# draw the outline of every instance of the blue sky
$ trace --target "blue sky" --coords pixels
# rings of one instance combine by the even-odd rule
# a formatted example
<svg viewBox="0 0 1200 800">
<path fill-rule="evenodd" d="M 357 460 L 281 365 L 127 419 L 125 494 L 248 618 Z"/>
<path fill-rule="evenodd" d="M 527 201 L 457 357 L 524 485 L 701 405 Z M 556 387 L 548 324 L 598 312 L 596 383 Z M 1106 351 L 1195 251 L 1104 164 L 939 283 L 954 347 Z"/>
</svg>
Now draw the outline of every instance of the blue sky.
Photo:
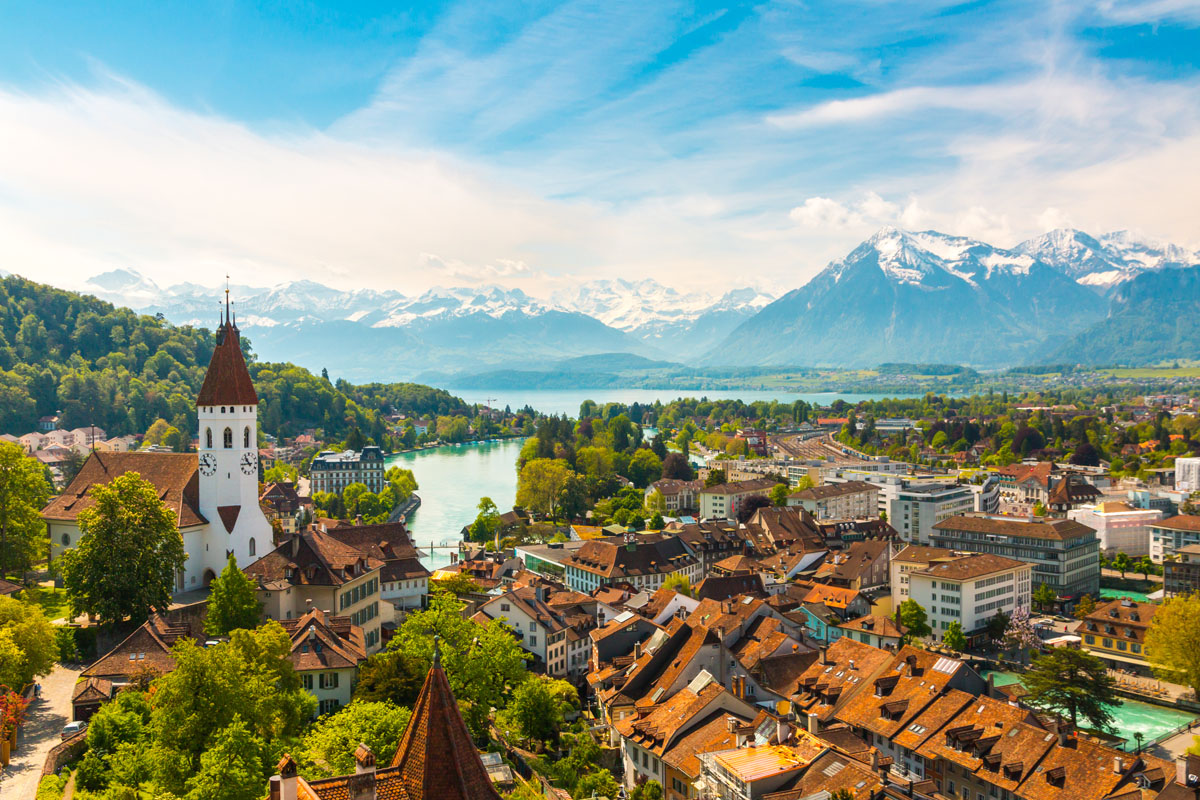
<svg viewBox="0 0 1200 800">
<path fill-rule="evenodd" d="M 654 277 L 672 286 L 713 290 L 750 283 L 778 293 L 796 286 L 883 224 L 933 228 L 1006 245 L 1064 224 L 1094 231 L 1129 228 L 1196 247 L 1200 175 L 1200 2 L 871 2 L 722 4 L 655 2 L 336 4 L 77 3 L 0 4 L 0 269 L 75 284 L 106 268 L 134 268 L 161 282 L 213 282 L 228 269 L 254 284 L 304 277 L 342 285 L 421 290 L 433 285 L 497 282 L 544 294 L 569 282 L 606 277 Z"/>
</svg>

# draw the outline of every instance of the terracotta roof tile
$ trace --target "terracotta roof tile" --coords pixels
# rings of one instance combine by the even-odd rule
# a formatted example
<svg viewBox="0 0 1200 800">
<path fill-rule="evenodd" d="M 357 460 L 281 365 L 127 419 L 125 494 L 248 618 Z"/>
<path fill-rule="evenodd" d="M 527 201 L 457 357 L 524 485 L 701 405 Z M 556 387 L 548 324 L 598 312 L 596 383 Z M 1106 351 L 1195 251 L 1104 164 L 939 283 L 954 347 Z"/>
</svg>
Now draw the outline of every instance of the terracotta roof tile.
<svg viewBox="0 0 1200 800">
<path fill-rule="evenodd" d="M 177 525 L 182 528 L 205 524 L 207 520 L 198 512 L 198 456 L 194 453 L 155 453 L 127 452 L 113 453 L 93 451 L 69 486 L 42 510 L 42 516 L 46 519 L 61 521 L 75 521 L 81 511 L 94 505 L 92 490 L 97 486 L 109 484 L 114 478 L 134 471 L 155 487 L 161 500 L 176 516 Z"/>
<path fill-rule="evenodd" d="M 227 320 L 217 331 L 217 342 L 203 383 L 196 402 L 196 406 L 242 405 L 257 405 L 258 399 L 241 351 L 239 330 Z"/>
</svg>

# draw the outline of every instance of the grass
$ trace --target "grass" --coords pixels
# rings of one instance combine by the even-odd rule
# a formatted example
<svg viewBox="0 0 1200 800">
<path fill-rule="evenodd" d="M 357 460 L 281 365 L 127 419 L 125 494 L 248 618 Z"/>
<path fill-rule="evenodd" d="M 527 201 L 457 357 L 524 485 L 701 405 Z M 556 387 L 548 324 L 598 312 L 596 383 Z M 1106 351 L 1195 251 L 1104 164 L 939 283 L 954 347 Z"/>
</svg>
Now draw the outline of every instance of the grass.
<svg viewBox="0 0 1200 800">
<path fill-rule="evenodd" d="M 48 620 L 52 621 L 62 618 L 71 618 L 71 605 L 65 589 L 34 585 L 25 589 L 23 595 L 28 601 L 40 607 Z"/>
<path fill-rule="evenodd" d="M 1161 378 L 1200 377 L 1200 367 L 1160 368 L 1146 367 L 1144 368 L 1132 368 L 1122 369 L 1118 368 L 1103 370 L 1101 371 L 1114 377 L 1121 378 Z"/>
</svg>

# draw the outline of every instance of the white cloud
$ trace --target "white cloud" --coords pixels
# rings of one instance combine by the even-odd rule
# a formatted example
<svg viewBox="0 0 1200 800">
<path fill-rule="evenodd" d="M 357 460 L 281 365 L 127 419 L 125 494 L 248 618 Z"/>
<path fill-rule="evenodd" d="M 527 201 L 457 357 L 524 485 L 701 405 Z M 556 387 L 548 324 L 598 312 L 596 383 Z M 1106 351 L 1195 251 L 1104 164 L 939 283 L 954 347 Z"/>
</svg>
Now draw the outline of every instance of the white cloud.
<svg viewBox="0 0 1200 800">
<path fill-rule="evenodd" d="M 803 226 L 813 228 L 843 228 L 860 225 L 862 221 L 861 217 L 837 201 L 823 197 L 809 197 L 803 204 L 792 209 L 789 213 L 791 219 Z"/>
</svg>

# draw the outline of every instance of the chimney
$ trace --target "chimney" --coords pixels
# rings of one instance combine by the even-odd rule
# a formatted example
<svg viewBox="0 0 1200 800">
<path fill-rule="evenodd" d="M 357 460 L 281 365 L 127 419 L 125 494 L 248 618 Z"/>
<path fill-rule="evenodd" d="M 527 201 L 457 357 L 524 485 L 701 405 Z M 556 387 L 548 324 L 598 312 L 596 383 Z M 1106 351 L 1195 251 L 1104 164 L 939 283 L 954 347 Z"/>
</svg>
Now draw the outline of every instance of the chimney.
<svg viewBox="0 0 1200 800">
<path fill-rule="evenodd" d="M 633 653 L 635 661 L 641 658 L 642 652 L 642 646 L 640 641 L 634 643 Z"/>
<path fill-rule="evenodd" d="M 269 796 L 268 800 L 281 800 L 281 795 L 282 791 L 281 780 L 279 776 L 275 775 L 270 777 L 269 782 Z"/>
<path fill-rule="evenodd" d="M 877 748 L 871 748 L 871 754 L 870 765 L 872 772 L 877 774 L 881 773 L 879 752 Z"/>
<path fill-rule="evenodd" d="M 727 731 L 732 734 L 735 731 L 739 724 L 738 720 L 732 716 L 728 716 L 726 720 L 727 726 Z"/>
<path fill-rule="evenodd" d="M 827 656 L 827 646 L 822 644 L 819 648 L 819 658 L 818 663 L 822 665 L 828 665 Z"/>
<path fill-rule="evenodd" d="M 1113 760 L 1113 770 L 1114 774 L 1121 775 L 1124 773 L 1125 764 L 1123 758 L 1119 756 L 1115 756 Z"/>
<path fill-rule="evenodd" d="M 354 522 L 355 526 L 361 526 L 363 523 L 363 519 L 361 514 L 356 514 Z"/>
<path fill-rule="evenodd" d="M 295 559 L 298 555 L 300 541 L 300 533 L 292 534 L 291 541 L 291 557 Z"/>
<path fill-rule="evenodd" d="M 776 723 L 776 735 L 777 743 L 781 744 L 787 741 L 791 733 L 790 728 L 783 718 L 777 718 Z"/>
<path fill-rule="evenodd" d="M 376 758 L 372 750 L 364 743 L 360 743 L 354 754 L 356 767 L 354 776 L 350 776 L 347 782 L 350 800 L 376 800 Z"/>
<path fill-rule="evenodd" d="M 814 735 L 818 733 L 819 727 L 818 715 L 814 712 L 809 712 L 807 716 L 807 731 Z"/>
<path fill-rule="evenodd" d="M 735 733 L 736 741 L 736 747 L 741 748 L 746 747 L 749 743 L 750 737 L 747 730 L 747 726 L 739 725 Z"/>
<path fill-rule="evenodd" d="M 298 790 L 298 778 L 297 765 L 290 755 L 285 754 L 277 766 L 278 774 L 272 778 L 272 794 L 277 782 L 279 787 L 279 800 L 297 800 Z"/>
<path fill-rule="evenodd" d="M 987 697 L 996 697 L 996 691 L 994 673 L 990 672 L 987 676 Z"/>
</svg>

